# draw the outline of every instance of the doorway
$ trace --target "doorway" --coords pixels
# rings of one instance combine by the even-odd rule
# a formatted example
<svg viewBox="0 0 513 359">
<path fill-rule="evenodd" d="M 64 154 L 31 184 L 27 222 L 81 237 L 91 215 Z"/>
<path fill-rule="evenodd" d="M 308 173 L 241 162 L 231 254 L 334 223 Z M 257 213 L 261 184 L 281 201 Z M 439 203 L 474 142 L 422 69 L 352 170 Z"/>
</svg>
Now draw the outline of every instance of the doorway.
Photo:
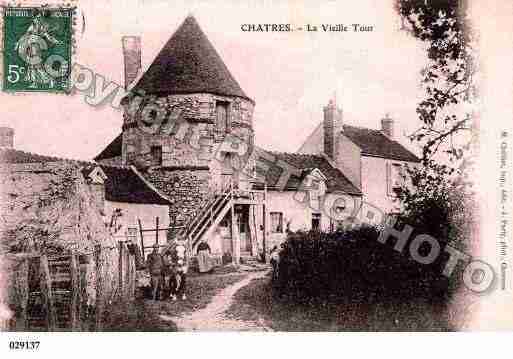
<svg viewBox="0 0 513 359">
<path fill-rule="evenodd" d="M 251 244 L 251 239 L 249 225 L 249 206 L 237 206 L 235 212 L 237 228 L 239 232 L 240 244 L 240 252 L 251 252 L 252 249 Z"/>
</svg>

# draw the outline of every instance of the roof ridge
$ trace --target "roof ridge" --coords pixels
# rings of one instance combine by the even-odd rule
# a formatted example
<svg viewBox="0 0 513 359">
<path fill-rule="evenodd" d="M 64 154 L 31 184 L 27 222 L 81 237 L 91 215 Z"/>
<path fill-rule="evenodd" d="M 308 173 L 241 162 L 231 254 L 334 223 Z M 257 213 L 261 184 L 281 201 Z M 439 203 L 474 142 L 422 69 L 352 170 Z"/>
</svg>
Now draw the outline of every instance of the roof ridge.
<svg viewBox="0 0 513 359">
<path fill-rule="evenodd" d="M 267 150 L 260 148 L 260 149 L 270 153 L 277 154 L 282 154 L 298 156 L 308 156 L 313 157 L 322 158 L 322 156 L 315 154 L 304 153 L 298 152 L 290 152 L 271 150 Z"/>
<path fill-rule="evenodd" d="M 127 165 L 124 165 L 108 164 L 95 163 L 97 162 L 93 163 L 97 166 L 109 168 L 124 169 L 130 169 L 131 166 Z"/>
<path fill-rule="evenodd" d="M 366 127 L 362 126 L 359 126 L 351 124 L 343 124 L 343 126 L 352 127 L 352 128 L 365 130 L 378 132 L 382 134 L 381 130 L 373 128 Z"/>
<path fill-rule="evenodd" d="M 169 197 L 164 194 L 156 187 L 149 181 L 139 172 L 135 166 L 131 165 L 129 167 L 130 171 L 131 170 L 143 181 L 146 186 L 152 190 L 163 199 L 167 201 L 171 204 L 173 202 Z"/>
<path fill-rule="evenodd" d="M 34 156 L 43 157 L 54 160 L 56 161 L 43 160 L 41 161 L 34 161 L 34 163 L 41 162 L 70 162 L 79 164 L 83 165 L 85 164 L 98 165 L 94 162 L 86 161 L 87 160 L 72 159 L 70 158 L 58 157 L 51 155 L 40 154 L 35 152 L 26 151 L 18 149 L 10 148 L 0 148 L 0 151 L 5 152 L 9 151 L 21 153 L 26 155 L 30 155 Z"/>
</svg>

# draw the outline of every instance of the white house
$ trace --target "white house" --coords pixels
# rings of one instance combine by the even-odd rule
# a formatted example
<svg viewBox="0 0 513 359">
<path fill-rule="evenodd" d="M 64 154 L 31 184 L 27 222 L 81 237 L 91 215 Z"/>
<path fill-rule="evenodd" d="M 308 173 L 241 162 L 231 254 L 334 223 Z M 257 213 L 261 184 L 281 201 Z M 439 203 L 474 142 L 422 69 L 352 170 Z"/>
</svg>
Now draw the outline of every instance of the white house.
<svg viewBox="0 0 513 359">
<path fill-rule="evenodd" d="M 377 130 L 344 124 L 342 110 L 336 107 L 335 103 L 331 102 L 324 109 L 324 120 L 305 141 L 300 147 L 298 152 L 322 155 L 328 159 L 335 167 L 339 168 L 362 193 L 362 199 L 366 204 L 374 206 L 386 213 L 393 212 L 396 207 L 394 191 L 394 187 L 400 186 L 402 181 L 401 170 L 405 164 L 412 166 L 419 162 L 418 157 L 395 140 L 394 120 L 387 115 L 381 120 L 381 129 Z"/>
</svg>

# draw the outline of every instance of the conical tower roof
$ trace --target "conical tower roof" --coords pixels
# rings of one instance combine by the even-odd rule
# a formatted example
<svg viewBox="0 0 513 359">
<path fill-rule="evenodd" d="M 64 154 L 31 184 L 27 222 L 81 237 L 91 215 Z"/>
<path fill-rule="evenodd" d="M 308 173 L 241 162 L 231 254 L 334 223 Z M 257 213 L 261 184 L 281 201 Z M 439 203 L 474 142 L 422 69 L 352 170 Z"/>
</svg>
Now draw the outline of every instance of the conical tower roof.
<svg viewBox="0 0 513 359">
<path fill-rule="evenodd" d="M 197 93 L 202 92 L 246 98 L 252 101 L 244 92 L 234 78 L 213 46 L 201 29 L 193 16 L 188 16 L 164 46 L 151 65 L 134 88 L 135 91 L 143 90 L 147 93 L 155 94 L 159 93 L 176 94 Z"/>
</svg>

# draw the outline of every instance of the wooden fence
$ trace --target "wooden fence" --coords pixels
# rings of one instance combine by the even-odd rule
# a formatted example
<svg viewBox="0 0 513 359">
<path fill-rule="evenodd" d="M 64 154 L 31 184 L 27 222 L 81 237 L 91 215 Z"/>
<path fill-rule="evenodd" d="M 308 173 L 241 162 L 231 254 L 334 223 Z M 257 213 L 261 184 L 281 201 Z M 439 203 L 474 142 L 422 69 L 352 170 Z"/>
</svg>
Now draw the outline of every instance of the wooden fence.
<svg viewBox="0 0 513 359">
<path fill-rule="evenodd" d="M 9 323 L 9 330 L 24 331 L 63 331 L 102 330 L 105 313 L 112 302 L 120 300 L 130 300 L 134 298 L 135 292 L 136 269 L 133 251 L 124 242 L 119 242 L 116 248 L 95 246 L 93 253 L 85 254 L 70 253 L 61 255 L 27 254 L 8 255 L 4 258 L 13 265 L 15 270 L 8 272 L 10 283 L 8 303 L 15 313 L 15 319 Z"/>
</svg>

